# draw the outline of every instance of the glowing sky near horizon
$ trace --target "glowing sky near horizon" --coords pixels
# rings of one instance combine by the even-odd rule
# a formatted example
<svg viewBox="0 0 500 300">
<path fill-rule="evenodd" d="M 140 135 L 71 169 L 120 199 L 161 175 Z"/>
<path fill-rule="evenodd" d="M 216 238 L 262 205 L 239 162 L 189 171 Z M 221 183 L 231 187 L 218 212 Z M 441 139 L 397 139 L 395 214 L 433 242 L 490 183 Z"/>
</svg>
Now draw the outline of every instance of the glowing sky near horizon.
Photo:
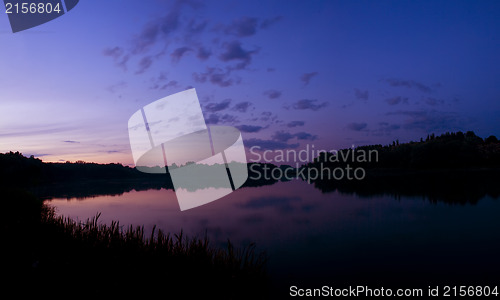
<svg viewBox="0 0 500 300">
<path fill-rule="evenodd" d="M 46 24 L 15 34 L 11 32 L 7 16 L 0 9 L 0 152 L 17 151 L 49 161 L 85 160 L 103 163 L 114 162 L 132 164 L 127 125 L 129 117 L 146 104 L 191 87 L 195 87 L 208 124 L 232 125 L 241 129 L 246 147 L 259 146 L 263 149 L 303 149 L 308 143 L 327 150 L 367 144 L 386 144 L 396 139 L 403 141 L 417 140 L 431 133 L 473 129 L 479 136 L 500 135 L 500 1 L 154 1 L 96 1 L 82 0 L 71 12 Z"/>
</svg>

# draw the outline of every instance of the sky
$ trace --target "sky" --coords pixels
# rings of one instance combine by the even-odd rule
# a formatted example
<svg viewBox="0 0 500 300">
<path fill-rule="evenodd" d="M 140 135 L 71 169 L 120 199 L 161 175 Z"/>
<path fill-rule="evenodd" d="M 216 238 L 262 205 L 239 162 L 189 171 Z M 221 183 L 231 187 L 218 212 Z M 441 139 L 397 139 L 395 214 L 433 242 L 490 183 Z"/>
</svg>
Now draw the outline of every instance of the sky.
<svg viewBox="0 0 500 300">
<path fill-rule="evenodd" d="M 74 9 L 57 19 L 24 31 L 12 33 L 4 8 L 0 9 L 0 152 L 17 151 L 51 162 L 84 160 L 88 162 L 133 164 L 127 122 L 134 113 L 153 101 L 192 88 L 196 89 L 207 125 L 233 125 L 241 131 L 246 149 L 257 145 L 262 150 L 299 150 L 312 145 L 317 149 L 329 150 L 371 144 L 388 144 L 397 139 L 401 142 L 415 141 L 432 133 L 439 134 L 449 131 L 473 131 L 482 138 L 500 133 L 500 1 L 166 1 L 82 0 Z M 247 151 L 248 160 L 256 159 Z"/>
</svg>

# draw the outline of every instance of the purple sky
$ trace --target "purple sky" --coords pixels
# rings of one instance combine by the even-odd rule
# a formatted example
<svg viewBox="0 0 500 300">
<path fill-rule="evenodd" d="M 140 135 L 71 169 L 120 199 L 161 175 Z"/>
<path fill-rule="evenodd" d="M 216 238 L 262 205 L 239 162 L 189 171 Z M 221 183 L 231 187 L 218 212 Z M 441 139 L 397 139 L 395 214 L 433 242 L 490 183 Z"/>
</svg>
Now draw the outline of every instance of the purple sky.
<svg viewBox="0 0 500 300">
<path fill-rule="evenodd" d="M 386 144 L 396 139 L 403 141 L 417 140 L 432 132 L 439 134 L 447 131 L 472 130 L 482 137 L 500 134 L 500 1 L 177 1 L 125 1 L 121 0 L 89 1 L 82 1 L 69 13 L 44 25 L 14 34 L 2 9 L 0 19 L 0 152 L 17 151 L 49 161 L 84 161 L 132 163 L 127 124 L 129 117 L 144 105 L 190 87 L 196 88 L 207 123 L 237 126 L 243 133 L 244 142 L 247 147 L 258 145 L 265 149 L 302 149 L 307 144 L 327 150 L 374 143 Z"/>
</svg>

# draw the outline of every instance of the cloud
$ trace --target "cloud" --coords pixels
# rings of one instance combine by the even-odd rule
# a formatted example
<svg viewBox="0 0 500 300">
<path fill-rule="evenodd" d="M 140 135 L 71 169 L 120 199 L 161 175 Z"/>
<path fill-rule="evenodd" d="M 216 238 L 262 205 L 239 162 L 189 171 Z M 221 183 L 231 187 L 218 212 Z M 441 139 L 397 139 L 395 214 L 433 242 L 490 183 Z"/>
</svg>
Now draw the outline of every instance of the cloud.
<svg viewBox="0 0 500 300">
<path fill-rule="evenodd" d="M 444 102 L 443 100 L 435 99 L 437 98 L 427 97 L 424 101 L 424 103 L 431 106 L 435 106 L 441 104 L 445 103 Z"/>
<path fill-rule="evenodd" d="M 260 120 L 265 122 L 270 121 L 276 121 L 278 117 L 271 112 L 267 111 L 264 112 L 262 112 L 261 115 Z"/>
<path fill-rule="evenodd" d="M 295 137 L 299 140 L 316 140 L 317 138 L 317 136 L 309 133 L 303 132 L 297 132 L 299 133 L 295 133 L 294 136 Z"/>
<path fill-rule="evenodd" d="M 164 90 L 170 87 L 178 87 L 179 85 L 177 81 L 173 80 L 170 81 L 158 87 L 157 88 L 161 90 Z"/>
<path fill-rule="evenodd" d="M 188 52 L 192 51 L 194 50 L 190 48 L 185 46 L 184 47 L 180 47 L 174 50 L 170 55 L 172 59 L 173 62 L 177 62 Z"/>
<path fill-rule="evenodd" d="M 210 50 L 203 47 L 199 47 L 198 49 L 197 56 L 200 60 L 205 60 L 209 58 L 212 54 L 212 52 Z"/>
<path fill-rule="evenodd" d="M 139 67 L 137 71 L 136 70 L 136 74 L 141 74 L 145 72 L 146 70 L 150 68 L 153 62 L 152 57 L 150 56 L 144 56 L 139 62 Z"/>
<path fill-rule="evenodd" d="M 265 128 L 263 126 L 249 125 L 239 125 L 241 126 L 236 126 L 240 131 L 250 133 L 255 133 L 260 131 Z"/>
<path fill-rule="evenodd" d="M 32 156 L 32 155 L 37 158 L 40 157 L 48 156 L 52 156 L 55 154 L 41 153 L 33 153 L 29 152 L 31 153 L 25 153 L 25 156 L 28 157 Z"/>
<path fill-rule="evenodd" d="M 133 43 L 132 50 L 132 54 L 138 54 L 146 52 L 151 46 L 155 44 L 160 33 L 160 24 L 159 20 L 155 20 L 144 27 L 140 34 L 135 37 L 132 42 Z"/>
<path fill-rule="evenodd" d="M 301 75 L 300 79 L 304 84 L 305 85 L 309 85 L 310 82 L 312 78 L 318 75 L 318 72 L 312 72 L 310 73 L 305 73 Z"/>
<path fill-rule="evenodd" d="M 225 51 L 219 56 L 219 59 L 225 62 L 236 61 L 240 62 L 236 65 L 236 69 L 241 69 L 245 67 L 250 64 L 253 55 L 259 51 L 257 50 L 247 50 L 243 49 L 239 41 L 233 41 L 223 45 Z"/>
<path fill-rule="evenodd" d="M 217 113 L 211 113 L 208 118 L 205 118 L 205 120 L 206 124 L 210 124 L 214 125 L 221 124 L 233 124 L 238 122 L 236 117 L 234 115 L 226 114 L 221 115 Z"/>
<path fill-rule="evenodd" d="M 202 33 L 204 31 L 208 24 L 208 21 L 205 20 L 198 22 L 196 18 L 194 18 L 190 20 L 186 27 L 187 29 L 187 31 L 190 35 Z"/>
<path fill-rule="evenodd" d="M 81 143 L 77 141 L 67 140 L 62 142 L 66 143 L 70 143 L 72 144 L 77 143 Z"/>
<path fill-rule="evenodd" d="M 103 51 L 103 55 L 113 57 L 116 61 L 122 54 L 123 56 L 124 52 L 123 48 L 116 46 L 117 47 L 109 48 L 105 48 Z"/>
<path fill-rule="evenodd" d="M 233 111 L 234 110 L 244 113 L 248 111 L 247 110 L 252 106 L 252 103 L 247 101 L 243 102 L 241 102 L 237 104 L 233 107 Z"/>
<path fill-rule="evenodd" d="M 243 17 L 233 20 L 230 25 L 226 26 L 222 26 L 226 34 L 233 35 L 237 37 L 242 38 L 252 36 L 256 34 L 259 29 L 267 29 L 274 24 L 282 19 L 282 17 L 278 16 L 271 18 L 260 20 L 254 17 L 243 16 Z"/>
<path fill-rule="evenodd" d="M 307 99 L 303 99 L 296 102 L 291 107 L 297 110 L 311 110 L 316 111 L 321 109 L 327 106 L 329 104 L 326 102 L 320 103 L 316 100 Z"/>
<path fill-rule="evenodd" d="M 181 16 L 186 14 L 182 11 L 185 7 L 189 6 L 194 9 L 198 8 L 200 5 L 193 1 L 186 1 L 177 0 L 166 10 L 167 14 L 149 21 L 131 40 L 131 42 L 128 52 L 121 47 L 107 48 L 103 50 L 103 55 L 112 57 L 117 65 L 127 71 L 127 63 L 132 56 L 139 55 L 144 55 L 152 50 L 159 44 L 162 49 L 159 54 L 154 55 L 156 59 L 164 54 L 168 45 L 174 40 L 182 40 L 182 36 L 174 36 L 175 33 L 184 34 L 184 37 L 190 37 L 203 31 L 207 25 L 206 21 L 197 22 L 193 19 L 185 26 L 186 21 L 181 20 Z M 150 56 L 147 58 L 143 58 L 138 71 L 136 74 L 140 74 L 150 67 L 153 61 Z M 172 58 L 174 61 L 180 59 L 185 52 L 181 53 L 180 50 L 175 50 L 179 52 L 174 52 Z"/>
<path fill-rule="evenodd" d="M 213 124 L 215 125 L 219 123 L 219 117 L 220 119 L 219 115 L 215 114 L 210 114 L 209 116 L 205 118 L 206 125 L 207 124 Z"/>
<path fill-rule="evenodd" d="M 36 126 L 32 124 L 30 125 L 26 125 L 22 127 L 17 126 L 13 129 L 5 128 L 0 133 L 0 137 L 15 137 L 28 136 L 51 135 L 61 132 L 72 131 L 78 129 L 78 126 L 67 124 L 62 123 L 58 124 L 48 124 L 44 125 L 36 124 Z M 32 129 L 36 128 L 36 130 Z"/>
<path fill-rule="evenodd" d="M 304 126 L 305 122 L 303 121 L 293 121 L 289 122 L 286 126 L 290 128 L 301 126 Z"/>
<path fill-rule="evenodd" d="M 107 90 L 112 93 L 114 93 L 118 91 L 119 90 L 126 88 L 128 85 L 125 81 L 121 81 L 119 82 L 111 85 L 107 87 Z"/>
<path fill-rule="evenodd" d="M 227 87 L 232 85 L 235 83 L 239 83 L 239 81 L 229 77 L 231 73 L 229 70 L 224 71 L 219 68 L 211 68 L 207 67 L 207 71 L 203 73 L 193 73 L 193 78 L 196 82 L 201 83 L 209 82 L 215 85 L 222 87 Z"/>
<path fill-rule="evenodd" d="M 185 6 L 190 6 L 195 9 L 200 6 L 194 1 L 183 1 L 179 0 L 172 3 L 170 8 L 166 10 L 168 12 L 163 16 L 155 19 L 149 22 L 137 36 L 133 39 L 132 46 L 132 53 L 135 54 L 145 53 L 162 38 L 165 43 L 169 41 L 173 33 L 181 28 L 181 15 L 183 15 L 182 11 Z M 187 29 L 188 33 L 192 33 L 196 31 L 202 32 L 201 31 L 204 27 L 203 23 L 197 24 L 191 18 L 191 22 L 188 24 Z"/>
<path fill-rule="evenodd" d="M 257 18 L 246 17 L 242 17 L 240 18 L 232 21 L 230 25 L 226 27 L 225 32 L 226 34 L 230 34 L 234 35 L 238 37 L 246 37 L 250 36 L 255 35 L 255 34 L 257 30 L 258 20 Z"/>
<path fill-rule="evenodd" d="M 231 101 L 231 99 L 226 99 L 219 103 L 210 103 L 204 106 L 203 109 L 208 112 L 215 112 L 227 109 L 230 105 Z"/>
<path fill-rule="evenodd" d="M 268 90 L 263 93 L 263 94 L 269 97 L 269 99 L 276 99 L 280 97 L 282 93 L 280 92 L 282 91 L 274 90 Z"/>
<path fill-rule="evenodd" d="M 153 84 L 151 87 L 151 89 L 160 89 L 162 90 L 172 86 L 176 86 L 178 85 L 177 81 L 173 80 L 169 81 L 168 80 L 167 74 L 165 72 L 161 72 L 158 76 L 152 79 Z"/>
<path fill-rule="evenodd" d="M 422 92 L 426 93 L 430 93 L 434 91 L 434 90 L 435 89 L 430 86 L 423 84 L 423 83 L 412 80 L 389 79 L 384 80 L 391 86 L 394 87 L 399 87 L 414 88 Z M 436 83 L 435 87 L 439 87 L 441 85 Z"/>
<path fill-rule="evenodd" d="M 350 130 L 357 131 L 361 131 L 367 128 L 367 123 L 357 123 L 353 122 L 348 124 L 347 127 Z"/>
<path fill-rule="evenodd" d="M 110 48 L 106 48 L 102 51 L 104 56 L 108 56 L 112 58 L 117 66 L 125 70 L 126 72 L 127 68 L 126 63 L 127 63 L 129 59 L 129 55 L 124 55 L 125 51 L 123 48 L 116 46 L 117 47 Z"/>
<path fill-rule="evenodd" d="M 400 96 L 396 96 L 398 97 L 394 97 L 386 99 L 384 100 L 390 105 L 396 105 L 400 103 L 408 103 L 408 98 L 406 97 L 404 98 Z"/>
<path fill-rule="evenodd" d="M 390 135 L 394 132 L 393 131 L 399 130 L 401 127 L 401 125 L 397 124 L 391 124 L 387 122 L 382 122 L 378 123 L 379 127 L 376 129 L 372 131 L 372 135 L 378 136 L 385 135 Z"/>
<path fill-rule="evenodd" d="M 282 19 L 282 17 L 280 16 L 276 16 L 276 17 L 268 19 L 263 20 L 260 25 L 260 28 L 265 29 L 269 28 L 269 27 Z"/>
<path fill-rule="evenodd" d="M 358 89 L 354 89 L 355 95 L 356 98 L 360 100 L 364 100 L 364 101 L 368 100 L 369 96 L 369 92 L 366 90 L 367 91 L 362 91 Z"/>
<path fill-rule="evenodd" d="M 427 133 L 435 132 L 464 130 L 464 128 L 470 121 L 470 120 L 462 118 L 457 114 L 453 112 L 449 112 L 432 110 L 421 110 L 417 111 L 399 111 L 386 113 L 390 116 L 402 116 L 406 117 L 406 122 L 402 125 L 405 130 L 421 130 Z"/>
<path fill-rule="evenodd" d="M 250 139 L 246 139 L 245 141 L 245 145 L 248 149 L 249 148 L 257 146 L 260 150 L 269 150 L 288 149 L 293 149 L 298 147 L 300 145 L 297 143 L 293 144 L 289 144 L 285 142 L 276 141 L 272 140 L 266 140 L 254 138 Z"/>
<path fill-rule="evenodd" d="M 287 142 L 291 139 L 296 138 L 299 140 L 313 140 L 317 139 L 317 136 L 309 133 L 304 132 L 300 132 L 292 134 L 292 133 L 281 130 L 276 132 L 275 133 L 271 138 L 275 141 L 282 142 Z"/>
<path fill-rule="evenodd" d="M 121 58 L 122 59 L 118 61 L 117 60 L 116 65 L 121 68 L 125 71 L 127 71 L 127 64 L 130 57 L 130 55 L 125 55 Z"/>
<path fill-rule="evenodd" d="M 277 131 L 272 137 L 273 140 L 276 141 L 282 142 L 286 142 L 294 137 L 291 133 L 283 131 Z"/>
</svg>

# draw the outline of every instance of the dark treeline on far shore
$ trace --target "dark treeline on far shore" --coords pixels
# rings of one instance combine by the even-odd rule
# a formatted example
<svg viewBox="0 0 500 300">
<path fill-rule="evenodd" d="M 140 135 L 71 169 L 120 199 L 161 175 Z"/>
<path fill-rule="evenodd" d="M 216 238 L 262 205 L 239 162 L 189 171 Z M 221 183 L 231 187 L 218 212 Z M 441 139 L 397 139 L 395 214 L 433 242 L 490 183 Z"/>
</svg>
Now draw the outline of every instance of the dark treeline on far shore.
<svg viewBox="0 0 500 300">
<path fill-rule="evenodd" d="M 119 195 L 132 190 L 140 191 L 151 189 L 173 189 L 173 184 L 169 174 L 163 174 L 145 173 L 133 168 L 116 163 L 104 164 L 91 163 L 82 161 L 59 163 L 44 162 L 32 156 L 28 157 L 19 152 L 0 153 L 0 185 L 19 187 L 30 191 L 42 198 L 77 197 L 89 197 L 97 195 Z M 254 187 L 273 184 L 279 180 L 262 178 L 257 180 L 247 180 L 244 187 Z M 248 163 L 249 172 L 259 172 L 264 168 L 271 170 L 278 167 L 272 164 L 258 163 Z M 200 165 L 200 171 L 204 166 Z"/>
<path fill-rule="evenodd" d="M 361 166 L 366 169 L 383 169 L 387 168 L 396 169 L 412 169 L 416 170 L 433 169 L 465 168 L 486 167 L 500 167 L 500 141 L 494 136 L 490 136 L 484 139 L 477 136 L 474 132 L 470 131 L 465 133 L 460 132 L 448 132 L 439 136 L 432 134 L 415 142 L 401 143 L 397 140 L 388 145 L 375 145 L 361 146 L 354 149 L 347 149 L 339 150 L 337 154 L 327 153 L 322 153 L 310 164 L 325 163 L 331 163 L 331 165 L 341 165 L 350 164 L 352 167 Z M 368 158 L 364 158 L 363 155 L 367 157 L 370 152 L 377 151 L 376 157 L 373 153 Z M 340 158 L 345 156 L 345 159 L 330 159 L 334 155 Z"/>
<path fill-rule="evenodd" d="M 323 192 L 337 191 L 369 196 L 381 194 L 408 195 L 423 195 L 434 201 L 443 201 L 457 203 L 476 202 L 486 194 L 499 195 L 500 185 L 493 184 L 500 179 L 500 143 L 494 135 L 484 139 L 470 132 L 444 133 L 438 136 L 432 134 L 415 142 L 403 143 L 396 141 L 388 145 L 372 145 L 340 150 L 336 153 L 322 153 L 312 161 L 297 169 L 287 165 L 277 166 L 271 163 L 260 163 L 254 162 L 247 164 L 249 178 L 242 187 L 256 187 L 294 179 L 286 174 L 301 174 L 295 178 L 307 181 Z M 88 163 L 83 161 L 60 163 L 48 163 L 34 157 L 26 157 L 17 151 L 0 154 L 0 185 L 21 187 L 30 191 L 42 198 L 78 197 L 82 198 L 100 195 L 117 195 L 134 190 L 138 191 L 152 189 L 174 189 L 169 174 L 153 174 L 141 172 L 134 168 L 115 163 L 107 164 Z M 329 170 L 331 174 L 338 168 L 343 170 L 359 168 L 363 169 L 363 180 L 349 180 L 347 175 L 339 180 L 323 174 L 314 178 L 308 177 L 308 169 Z M 264 175 L 285 174 L 285 177 L 267 176 Z M 199 165 L 200 171 L 204 170 L 204 165 Z"/>
<path fill-rule="evenodd" d="M 44 162 L 34 156 L 26 157 L 21 152 L 9 152 L 0 155 L 0 179 L 2 183 L 12 183 L 25 186 L 52 183 L 55 182 L 65 182 L 75 180 L 84 180 L 88 179 L 92 180 L 127 179 L 151 179 L 157 177 L 153 174 L 143 173 L 133 168 L 116 163 L 104 164 L 91 163 L 80 161 L 74 162 L 56 163 Z"/>
<path fill-rule="evenodd" d="M 471 131 L 466 132 L 446 133 L 439 136 L 432 134 L 417 142 L 401 143 L 395 141 L 389 145 L 372 145 L 340 150 L 335 154 L 323 153 L 312 162 L 303 167 L 307 168 L 334 170 L 339 167 L 344 172 L 348 166 L 352 171 L 358 168 L 363 168 L 358 173 L 363 174 L 363 180 L 350 180 L 345 176 L 340 180 L 332 180 L 325 175 L 309 179 L 316 187 L 324 192 L 338 191 L 342 193 L 354 193 L 361 196 L 368 196 L 388 194 L 396 196 L 424 196 L 433 202 L 440 201 L 451 203 L 475 203 L 487 195 L 497 199 L 500 195 L 500 141 L 494 136 L 490 136 L 484 139 L 476 135 Z M 371 159 L 365 159 L 371 153 Z M 337 159 L 343 156 L 347 159 Z"/>
</svg>

